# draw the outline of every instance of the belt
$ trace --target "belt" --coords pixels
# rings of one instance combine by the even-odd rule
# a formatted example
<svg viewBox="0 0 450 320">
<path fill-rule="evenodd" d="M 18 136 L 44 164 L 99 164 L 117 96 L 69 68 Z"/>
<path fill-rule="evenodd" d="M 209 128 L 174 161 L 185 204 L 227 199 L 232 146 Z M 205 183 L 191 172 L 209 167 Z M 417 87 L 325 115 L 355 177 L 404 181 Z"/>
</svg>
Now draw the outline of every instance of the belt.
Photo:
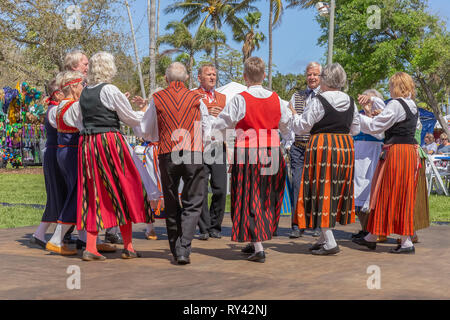
<svg viewBox="0 0 450 320">
<path fill-rule="evenodd" d="M 303 148 L 307 148 L 309 142 L 308 141 L 304 142 L 300 141 L 295 141 L 294 144 L 295 146 Z"/>
<path fill-rule="evenodd" d="M 78 145 L 58 145 L 58 148 L 73 147 L 75 148 L 76 147 L 77 149 Z"/>
</svg>

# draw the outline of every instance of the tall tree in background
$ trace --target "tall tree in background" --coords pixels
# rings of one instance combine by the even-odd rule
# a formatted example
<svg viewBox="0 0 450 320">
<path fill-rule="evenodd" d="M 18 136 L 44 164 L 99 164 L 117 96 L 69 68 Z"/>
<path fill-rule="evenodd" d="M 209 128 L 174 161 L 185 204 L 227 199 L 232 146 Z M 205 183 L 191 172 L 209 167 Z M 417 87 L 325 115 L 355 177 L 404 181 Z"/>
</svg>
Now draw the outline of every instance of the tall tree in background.
<svg viewBox="0 0 450 320">
<path fill-rule="evenodd" d="M 114 0 L 93 1 L 85 0 L 77 1 L 77 5 L 73 7 L 73 1 L 67 0 L 35 0 L 21 1 L 20 5 L 14 0 L 0 0 L 0 26 L 1 42 L 9 43 L 12 47 L 10 51 L 2 51 L 3 60 L 0 64 L 11 73 L 15 72 L 26 75 L 29 81 L 38 85 L 42 85 L 57 72 L 63 70 L 63 60 L 66 53 L 74 49 L 82 49 L 89 55 L 100 50 L 105 50 L 115 53 L 123 51 L 124 44 L 128 42 L 125 35 L 113 30 L 118 30 L 117 25 L 119 17 L 114 15 L 113 8 L 121 2 Z M 70 8 L 74 11 L 66 10 Z"/>
<path fill-rule="evenodd" d="M 437 17 L 427 12 L 427 1 L 419 0 L 384 0 L 378 1 L 379 11 L 369 10 L 370 3 L 364 0 L 340 0 L 336 8 L 336 28 L 334 51 L 334 59 L 342 65 L 348 74 L 349 84 L 349 93 L 354 96 L 369 88 L 385 83 L 395 72 L 402 71 L 409 73 L 417 83 L 417 100 L 426 102 L 432 110 L 445 132 L 450 134 L 447 123 L 443 117 L 440 102 L 448 101 L 450 77 L 450 36 L 443 22 Z M 327 41 L 328 27 L 328 19 L 323 17 L 317 17 L 323 32 L 318 44 L 325 45 Z"/>
<path fill-rule="evenodd" d="M 150 80 L 150 88 L 149 97 L 156 88 L 156 33 L 155 29 L 156 11 L 156 0 L 148 0 L 148 10 L 149 32 L 149 48 L 150 68 L 149 72 Z"/>
<path fill-rule="evenodd" d="M 282 0 L 269 0 L 269 41 L 268 76 L 268 88 L 271 89 L 272 87 L 272 67 L 273 61 L 272 63 L 273 57 L 273 30 L 275 26 L 279 23 L 283 11 L 283 7 Z"/>
<path fill-rule="evenodd" d="M 257 32 L 256 28 L 259 28 L 259 23 L 261 19 L 261 12 L 257 11 L 258 12 L 248 13 L 244 19 L 239 19 L 239 23 L 233 27 L 234 40 L 239 42 L 243 42 L 242 52 L 243 54 L 243 62 L 245 62 L 251 55 L 255 48 L 260 48 L 260 43 L 265 41 L 265 35 L 261 32 Z"/>
<path fill-rule="evenodd" d="M 232 27 L 237 24 L 237 14 L 255 10 L 257 9 L 250 4 L 257 0 L 243 0 L 239 1 L 235 0 L 187 0 L 183 1 L 178 1 L 165 9 L 165 13 L 183 12 L 185 14 L 182 20 L 188 27 L 199 22 L 200 20 L 200 27 L 204 26 L 208 23 L 212 26 L 215 31 L 219 31 L 224 23 Z M 219 70 L 218 57 L 218 41 L 214 45 L 214 63 L 217 70 Z"/>
<path fill-rule="evenodd" d="M 168 44 L 174 48 L 171 52 L 177 51 L 178 52 L 184 52 L 188 55 L 189 59 L 187 64 L 187 68 L 189 73 L 189 87 L 192 88 L 194 81 L 193 75 L 194 61 L 194 55 L 199 52 L 205 51 L 208 56 L 213 49 L 213 44 L 224 44 L 226 40 L 225 34 L 220 31 L 216 31 L 203 26 L 199 28 L 195 35 L 191 34 L 187 26 L 181 22 L 170 22 L 166 28 L 166 30 L 170 30 L 170 33 L 159 38 L 159 43 Z"/>
</svg>

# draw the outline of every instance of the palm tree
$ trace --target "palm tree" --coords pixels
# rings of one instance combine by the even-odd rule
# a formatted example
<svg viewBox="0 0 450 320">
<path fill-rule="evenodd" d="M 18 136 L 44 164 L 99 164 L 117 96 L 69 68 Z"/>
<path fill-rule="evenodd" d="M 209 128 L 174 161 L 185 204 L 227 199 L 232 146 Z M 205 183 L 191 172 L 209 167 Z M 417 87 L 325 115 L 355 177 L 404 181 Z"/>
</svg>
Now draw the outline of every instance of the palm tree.
<svg viewBox="0 0 450 320">
<path fill-rule="evenodd" d="M 269 50 L 268 73 L 268 86 L 270 90 L 272 87 L 272 67 L 273 47 L 273 30 L 276 25 L 280 23 L 283 10 L 282 0 L 269 0 Z"/>
<path fill-rule="evenodd" d="M 176 52 L 185 52 L 189 57 L 189 62 L 187 63 L 187 67 L 189 74 L 189 87 L 193 88 L 193 78 L 194 56 L 197 52 L 205 51 L 207 55 L 211 54 L 214 44 L 225 44 L 226 39 L 225 34 L 221 31 L 216 31 L 203 26 L 199 28 L 195 35 L 191 34 L 187 26 L 181 22 L 172 22 L 167 25 L 166 30 L 172 30 L 169 34 L 161 36 L 158 40 L 158 43 L 163 43 L 168 44 L 174 48 L 165 52 L 165 54 Z"/>
<path fill-rule="evenodd" d="M 156 8 L 156 0 L 148 0 L 148 10 L 149 32 L 150 39 L 149 42 L 149 48 L 150 68 L 149 72 L 150 78 L 150 92 L 153 92 L 156 88 L 156 34 L 155 30 Z"/>
<path fill-rule="evenodd" d="M 236 14 L 247 12 L 251 10 L 256 10 L 256 8 L 250 5 L 254 0 L 186 0 L 182 1 L 179 1 L 169 6 L 165 9 L 165 13 L 172 13 L 180 11 L 186 15 L 181 19 L 188 27 L 200 21 L 200 27 L 206 26 L 208 22 L 216 32 L 221 28 L 224 23 L 232 27 L 238 23 L 237 20 Z M 218 42 L 214 42 L 214 62 L 217 72 L 218 70 Z"/>
<path fill-rule="evenodd" d="M 243 62 L 245 62 L 251 55 L 255 48 L 260 48 L 260 42 L 265 41 L 265 35 L 261 32 L 256 32 L 255 29 L 259 28 L 259 23 L 261 19 L 261 12 L 256 11 L 258 12 L 248 13 L 245 19 L 239 19 L 239 24 L 235 25 L 233 29 L 234 36 L 234 40 L 239 42 L 243 42 L 242 52 L 243 54 Z"/>
<path fill-rule="evenodd" d="M 309 8 L 315 6 L 315 4 L 319 2 L 319 0 L 285 0 L 289 3 L 287 7 L 288 8 L 295 7 L 299 7 L 303 9 Z"/>
</svg>

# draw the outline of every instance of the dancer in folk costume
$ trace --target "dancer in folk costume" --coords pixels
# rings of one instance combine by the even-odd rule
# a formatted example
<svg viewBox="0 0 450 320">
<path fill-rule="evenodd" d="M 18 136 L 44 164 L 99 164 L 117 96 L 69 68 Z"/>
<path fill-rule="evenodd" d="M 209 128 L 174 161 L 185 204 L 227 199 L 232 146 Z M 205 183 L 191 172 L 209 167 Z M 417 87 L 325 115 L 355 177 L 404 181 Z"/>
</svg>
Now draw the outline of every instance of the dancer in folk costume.
<svg viewBox="0 0 450 320">
<path fill-rule="evenodd" d="M 301 183 L 296 210 L 296 218 L 299 228 L 314 228 L 319 226 L 323 229 L 318 241 L 310 249 L 313 255 L 329 255 L 338 253 L 340 249 L 334 238 L 332 230 L 337 222 L 343 225 L 355 222 L 354 193 L 354 148 L 352 135 L 358 134 L 360 130 L 359 115 L 353 99 L 340 90 L 346 86 L 346 73 L 339 63 L 334 63 L 325 67 L 322 72 L 321 79 L 321 89 L 322 93 L 313 98 L 302 115 L 294 115 L 293 126 L 295 133 L 300 134 L 310 133 L 311 137 L 306 151 Z"/>
<path fill-rule="evenodd" d="M 373 176 L 376 168 L 383 144 L 383 137 L 377 137 L 361 132 L 354 137 L 355 161 L 355 210 L 362 228 L 360 232 L 352 235 L 352 238 L 364 237 L 368 234 L 367 225 L 369 214 L 370 189 Z M 365 109 L 361 112 L 367 115 L 377 115 L 384 109 L 385 105 L 382 94 L 374 89 L 370 89 L 363 92 L 358 98 L 359 103 Z M 379 239 L 380 242 L 386 239 Z"/>
<path fill-rule="evenodd" d="M 265 89 L 261 85 L 265 77 L 265 65 L 262 59 L 257 57 L 249 57 L 244 64 L 244 77 L 248 89 L 234 97 L 217 117 L 212 120 L 212 130 L 236 129 L 236 143 L 234 149 L 234 160 L 232 164 L 231 195 L 232 241 L 243 242 L 251 242 L 241 252 L 252 255 L 248 256 L 248 261 L 265 262 L 265 257 L 262 242 L 271 239 L 279 219 L 285 184 L 285 162 L 281 154 L 278 128 L 284 137 L 290 135 L 289 126 L 292 115 L 290 111 L 283 103 L 276 93 Z"/>
<path fill-rule="evenodd" d="M 55 118 L 57 106 L 64 99 L 64 95 L 60 88 L 61 77 L 64 74 L 60 73 L 55 79 L 51 81 L 48 87 L 49 98 L 48 99 L 48 107 L 44 124 L 46 131 L 47 138 L 43 160 L 43 167 L 45 182 L 46 193 L 47 197 L 46 206 L 40 224 L 31 238 L 30 242 L 36 244 L 45 249 L 47 242 L 44 235 L 52 223 L 57 223 L 58 217 L 63 207 L 64 201 L 67 193 L 63 175 L 57 161 L 56 155 L 58 143 L 57 140 L 57 129 L 50 125 L 49 116 Z M 55 125 L 57 120 L 52 119 Z"/>
<path fill-rule="evenodd" d="M 372 184 L 370 207 L 371 211 L 367 228 L 370 233 L 365 238 L 352 239 L 355 243 L 365 246 L 372 250 L 376 250 L 376 240 L 378 235 L 387 236 L 394 233 L 402 236 L 401 244 L 389 252 L 397 254 L 413 254 L 415 249 L 410 237 L 414 234 L 414 212 L 416 197 L 417 177 L 420 161 L 418 153 L 418 144 L 414 137 L 418 120 L 418 110 L 413 100 L 415 96 L 415 87 L 413 79 L 406 73 L 400 72 L 393 75 L 388 82 L 392 99 L 380 114 L 372 118 L 361 115 L 361 127 L 363 132 L 371 134 L 385 132 L 385 143 Z"/>
<path fill-rule="evenodd" d="M 205 163 L 204 168 L 207 179 L 205 186 L 205 195 L 202 212 L 198 225 L 200 233 L 198 239 L 203 240 L 208 240 L 208 238 L 221 238 L 222 223 L 225 210 L 227 190 L 227 179 L 226 146 L 223 141 L 208 141 L 205 146 L 205 153 L 211 156 L 210 162 L 205 157 Z M 215 90 L 217 75 L 217 71 L 212 64 L 201 65 L 198 71 L 198 78 L 200 85 L 195 91 L 202 96 L 202 101 L 206 106 L 210 115 L 215 117 L 222 111 L 226 104 L 226 96 Z M 208 204 L 208 181 L 211 186 L 212 193 L 211 204 Z"/>
<path fill-rule="evenodd" d="M 299 135 L 293 134 L 293 142 L 289 149 L 289 155 L 291 171 L 291 191 L 289 194 L 292 208 L 291 221 L 291 228 L 292 230 L 289 236 L 291 238 L 298 238 L 302 236 L 304 232 L 304 229 L 299 229 L 297 224 L 294 222 L 295 218 L 295 208 L 297 203 L 306 149 L 307 148 L 310 136 L 309 134 Z M 307 88 L 296 92 L 291 96 L 290 104 L 295 110 L 297 114 L 302 114 L 310 100 L 320 93 L 320 75 L 322 71 L 322 65 L 316 62 L 310 62 L 306 68 L 306 74 Z M 320 236 L 320 225 L 318 228 L 313 231 L 313 236 L 316 237 Z"/>
<path fill-rule="evenodd" d="M 56 153 L 57 162 L 64 179 L 66 194 L 61 210 L 58 216 L 58 224 L 52 237 L 46 244 L 46 250 L 63 255 L 76 255 L 77 251 L 68 248 L 63 242 L 63 238 L 69 229 L 76 224 L 76 216 L 77 204 L 76 200 L 77 176 L 77 156 L 78 148 L 79 130 L 75 127 L 68 125 L 65 120 L 65 116 L 68 110 L 78 103 L 79 97 L 83 88 L 82 84 L 83 76 L 79 71 L 65 71 L 61 80 L 61 89 L 65 97 L 60 103 L 57 108 L 51 111 L 55 112 L 56 116 L 50 118 L 51 124 L 57 128 L 57 143 L 58 145 Z M 51 120 L 55 118 L 55 123 Z"/>
<path fill-rule="evenodd" d="M 141 133 L 138 133 L 139 128 L 133 128 L 138 135 L 149 141 L 159 141 L 159 153 L 158 157 L 164 198 L 166 224 L 170 249 L 176 263 L 180 265 L 190 264 L 191 244 L 201 211 L 204 195 L 205 173 L 203 169 L 203 140 L 208 131 L 208 112 L 205 105 L 200 101 L 201 96 L 185 87 L 183 82 L 187 80 L 188 76 L 185 66 L 178 62 L 174 62 L 166 70 L 166 81 L 169 87 L 152 95 L 149 107 L 145 113 L 141 125 Z M 180 180 L 184 182 L 181 197 L 181 203 L 178 195 Z"/>
<path fill-rule="evenodd" d="M 122 258 L 127 259 L 140 257 L 140 254 L 135 251 L 132 244 L 132 223 L 147 223 L 153 219 L 152 213 L 143 184 L 135 165 L 124 137 L 120 131 L 120 120 L 131 127 L 139 126 L 141 117 L 133 111 L 127 98 L 116 86 L 109 84 L 117 72 L 113 56 L 105 52 L 99 52 L 90 59 L 88 77 L 88 86 L 82 91 L 78 108 L 74 109 L 73 119 L 77 119 L 76 126 L 81 130 L 78 157 L 78 199 L 77 226 L 78 230 L 85 229 L 87 233 L 86 249 L 83 253 L 83 260 L 106 260 L 98 251 L 96 245 L 99 230 L 119 225 L 124 243 Z"/>
</svg>

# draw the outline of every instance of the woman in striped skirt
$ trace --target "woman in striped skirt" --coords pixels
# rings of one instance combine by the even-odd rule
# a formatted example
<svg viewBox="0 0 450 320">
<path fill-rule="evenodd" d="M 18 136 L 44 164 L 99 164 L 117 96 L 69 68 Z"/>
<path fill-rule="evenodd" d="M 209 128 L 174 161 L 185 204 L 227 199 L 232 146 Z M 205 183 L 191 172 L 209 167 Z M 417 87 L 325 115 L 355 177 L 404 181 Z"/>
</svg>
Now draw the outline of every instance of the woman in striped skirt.
<svg viewBox="0 0 450 320">
<path fill-rule="evenodd" d="M 101 52 L 94 55 L 89 61 L 88 86 L 82 91 L 78 108 L 72 111 L 78 115 L 77 127 L 81 132 L 78 155 L 78 197 L 77 226 L 78 230 L 86 230 L 87 234 L 86 249 L 83 253 L 83 260 L 106 260 L 98 251 L 96 245 L 99 230 L 119 226 L 123 238 L 124 246 L 121 257 L 125 259 L 135 258 L 140 256 L 134 249 L 132 243 L 132 223 L 147 223 L 153 220 L 152 212 L 142 180 L 132 158 L 129 147 L 120 131 L 120 120 L 131 127 L 139 127 L 142 117 L 133 111 L 127 98 L 116 86 L 109 84 L 117 72 L 112 54 Z"/>
<path fill-rule="evenodd" d="M 414 232 L 414 212 L 416 196 L 417 176 L 419 167 L 418 144 L 414 137 L 418 120 L 418 110 L 413 100 L 415 96 L 415 87 L 413 79 L 407 73 L 399 72 L 392 76 L 389 81 L 389 88 L 392 99 L 380 114 L 372 118 L 361 115 L 361 127 L 363 132 L 370 134 L 376 134 L 385 132 L 385 144 L 379 160 L 372 184 L 370 203 L 371 212 L 367 228 L 370 233 L 366 237 L 352 240 L 357 244 L 365 246 L 372 250 L 376 250 L 376 239 L 378 235 L 387 236 L 394 233 L 402 236 L 401 244 L 389 252 L 399 254 L 412 254 L 416 251 L 410 237 Z"/>
<path fill-rule="evenodd" d="M 320 238 L 310 249 L 313 255 L 327 255 L 339 253 L 340 249 L 335 240 L 331 228 L 335 227 L 336 221 L 344 225 L 355 222 L 354 191 L 354 148 L 352 135 L 358 134 L 360 130 L 358 111 L 352 98 L 340 90 L 346 85 L 346 73 L 339 63 L 335 63 L 325 67 L 321 75 L 321 94 L 312 99 L 302 115 L 294 115 L 292 126 L 296 134 L 304 134 L 310 132 L 311 136 L 305 155 L 305 159 L 297 204 L 296 215 L 295 219 L 300 229 L 322 227 L 322 232 Z"/>
</svg>

